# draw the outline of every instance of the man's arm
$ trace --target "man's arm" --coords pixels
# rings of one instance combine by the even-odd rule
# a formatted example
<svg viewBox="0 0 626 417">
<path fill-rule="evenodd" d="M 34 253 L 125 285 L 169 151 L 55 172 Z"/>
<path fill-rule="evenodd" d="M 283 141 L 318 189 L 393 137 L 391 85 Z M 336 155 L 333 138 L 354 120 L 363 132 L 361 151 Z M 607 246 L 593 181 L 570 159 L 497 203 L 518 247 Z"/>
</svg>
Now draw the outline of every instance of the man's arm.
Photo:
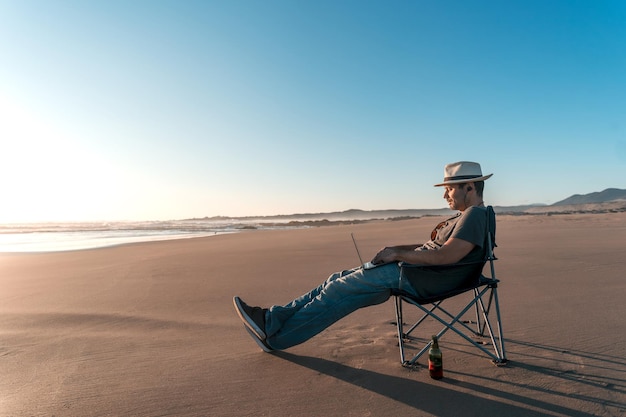
<svg viewBox="0 0 626 417">
<path fill-rule="evenodd" d="M 421 244 L 413 244 L 409 245 L 402 245 L 390 247 L 391 249 L 400 250 L 408 250 L 413 251 L 422 246 L 424 246 Z"/>
<path fill-rule="evenodd" d="M 472 251 L 475 245 L 462 239 L 456 238 L 450 238 L 440 249 L 419 251 L 415 250 L 418 247 L 406 246 L 387 247 L 383 249 L 372 259 L 372 263 L 377 264 L 381 264 L 395 262 L 404 262 L 412 264 L 433 265 L 437 265 L 452 264 L 458 262 Z"/>
</svg>

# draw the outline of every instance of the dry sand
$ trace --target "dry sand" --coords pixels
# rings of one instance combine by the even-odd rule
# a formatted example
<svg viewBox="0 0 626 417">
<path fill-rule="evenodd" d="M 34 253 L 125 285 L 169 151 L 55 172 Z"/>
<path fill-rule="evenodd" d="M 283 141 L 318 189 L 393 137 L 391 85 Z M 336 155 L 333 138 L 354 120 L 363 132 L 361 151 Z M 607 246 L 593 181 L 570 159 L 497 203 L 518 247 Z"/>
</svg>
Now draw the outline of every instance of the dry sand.
<svg viewBox="0 0 626 417">
<path fill-rule="evenodd" d="M 463 345 L 453 333 L 443 337 L 445 379 L 432 381 L 423 367 L 413 371 L 400 366 L 395 333 L 392 302 L 360 310 L 303 344 L 281 353 L 264 354 L 248 336 L 233 309 L 231 299 L 235 294 L 256 305 L 282 304 L 317 285 L 333 271 L 357 264 L 349 233 L 355 232 L 362 254 L 370 258 L 381 246 L 422 241 L 438 221 L 438 217 L 286 231 L 257 231 L 197 239 L 149 243 L 65 253 L 0 255 L 0 416 L 502 416 L 626 416 L 626 326 L 625 281 L 626 213 L 547 216 L 499 216 L 497 269 L 509 365 L 495 368 L 481 352 Z"/>
</svg>

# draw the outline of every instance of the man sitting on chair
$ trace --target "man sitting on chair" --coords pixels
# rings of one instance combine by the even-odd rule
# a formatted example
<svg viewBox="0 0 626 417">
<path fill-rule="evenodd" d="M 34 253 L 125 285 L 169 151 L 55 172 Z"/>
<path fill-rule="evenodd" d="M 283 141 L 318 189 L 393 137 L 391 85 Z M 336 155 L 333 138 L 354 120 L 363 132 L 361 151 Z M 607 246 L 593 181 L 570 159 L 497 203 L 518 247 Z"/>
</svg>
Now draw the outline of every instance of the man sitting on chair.
<svg viewBox="0 0 626 417">
<path fill-rule="evenodd" d="M 483 260 L 484 251 L 486 212 L 483 201 L 484 181 L 493 175 L 483 176 L 479 163 L 463 161 L 446 165 L 444 169 L 444 181 L 434 186 L 445 186 L 444 197 L 452 210 L 459 210 L 458 214 L 438 224 L 431 234 L 430 240 L 423 244 L 387 247 L 379 251 L 372 260 L 373 268 L 362 266 L 333 274 L 321 285 L 284 306 L 273 306 L 269 308 L 251 307 L 235 296 L 233 300 L 235 308 L 247 331 L 264 351 L 282 350 L 304 342 L 355 310 L 368 306 L 379 304 L 389 299 L 393 291 L 402 291 L 415 295 L 419 293 L 419 289 L 399 279 L 400 273 L 399 262 L 427 265 L 442 265 Z"/>
</svg>

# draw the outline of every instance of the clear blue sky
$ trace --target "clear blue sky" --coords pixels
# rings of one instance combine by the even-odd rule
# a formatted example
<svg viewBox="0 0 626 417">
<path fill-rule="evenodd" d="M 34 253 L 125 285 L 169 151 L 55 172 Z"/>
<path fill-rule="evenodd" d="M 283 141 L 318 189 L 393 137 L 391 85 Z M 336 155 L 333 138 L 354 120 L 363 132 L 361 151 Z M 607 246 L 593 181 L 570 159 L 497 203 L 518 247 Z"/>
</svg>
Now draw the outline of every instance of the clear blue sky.
<svg viewBox="0 0 626 417">
<path fill-rule="evenodd" d="M 445 163 L 461 160 L 477 160 L 492 177 L 487 183 L 485 201 L 495 205 L 553 203 L 574 194 L 626 187 L 626 2 L 621 0 L 418 1 L 313 0 L 255 1 L 0 1 L 0 126 L 2 199 L 0 221 L 89 220 L 160 220 L 219 215 L 242 216 L 367 209 L 446 207 L 441 189 L 431 186 L 442 179 Z"/>
</svg>

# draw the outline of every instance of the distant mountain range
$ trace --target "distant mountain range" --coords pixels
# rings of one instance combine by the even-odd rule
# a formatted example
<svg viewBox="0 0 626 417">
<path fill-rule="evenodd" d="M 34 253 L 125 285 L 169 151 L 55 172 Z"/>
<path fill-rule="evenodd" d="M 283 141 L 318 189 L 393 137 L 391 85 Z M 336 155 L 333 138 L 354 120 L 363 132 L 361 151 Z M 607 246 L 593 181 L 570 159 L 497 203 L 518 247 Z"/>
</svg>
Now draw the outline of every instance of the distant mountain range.
<svg viewBox="0 0 626 417">
<path fill-rule="evenodd" d="M 595 192 L 583 195 L 577 194 L 571 196 L 565 199 L 555 203 L 551 206 L 573 205 L 578 204 L 603 203 L 619 200 L 626 200 L 626 189 L 609 188 L 599 192 Z"/>
<path fill-rule="evenodd" d="M 547 214 L 570 213 L 595 213 L 622 212 L 626 211 L 626 189 L 609 188 L 602 191 L 582 195 L 576 194 L 550 205 L 540 205 L 528 207 L 522 210 L 510 210 L 511 213 L 530 214 Z M 507 212 L 507 210 L 499 210 L 494 207 L 497 212 Z M 517 207 L 522 209 L 522 206 Z"/>
</svg>

